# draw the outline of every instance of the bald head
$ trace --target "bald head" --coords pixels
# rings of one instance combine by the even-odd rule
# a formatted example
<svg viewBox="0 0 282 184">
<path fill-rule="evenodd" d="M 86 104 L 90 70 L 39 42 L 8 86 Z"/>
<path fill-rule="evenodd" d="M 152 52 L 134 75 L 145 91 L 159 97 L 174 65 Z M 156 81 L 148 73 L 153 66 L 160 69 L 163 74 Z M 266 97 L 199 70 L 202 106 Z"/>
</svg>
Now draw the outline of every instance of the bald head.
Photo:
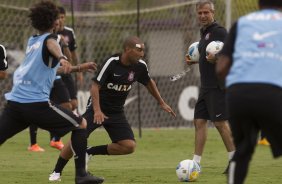
<svg viewBox="0 0 282 184">
<path fill-rule="evenodd" d="M 126 38 L 123 44 L 123 50 L 125 50 L 127 48 L 134 48 L 138 47 L 136 48 L 141 48 L 141 45 L 144 44 L 143 42 L 139 37 L 135 36 L 131 36 L 127 38 Z"/>
</svg>

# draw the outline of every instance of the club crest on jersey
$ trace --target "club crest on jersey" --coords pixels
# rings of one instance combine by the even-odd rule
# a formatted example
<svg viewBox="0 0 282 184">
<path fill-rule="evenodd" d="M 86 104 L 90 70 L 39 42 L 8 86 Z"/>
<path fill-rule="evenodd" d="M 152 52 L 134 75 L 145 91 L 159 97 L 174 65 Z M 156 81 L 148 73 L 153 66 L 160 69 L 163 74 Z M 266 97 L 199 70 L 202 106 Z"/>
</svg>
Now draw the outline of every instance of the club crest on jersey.
<svg viewBox="0 0 282 184">
<path fill-rule="evenodd" d="M 205 40 L 208 40 L 210 37 L 210 33 L 208 33 L 207 35 L 206 33 Z"/>
<path fill-rule="evenodd" d="M 130 73 L 129 71 L 128 80 L 129 81 L 133 81 L 134 79 L 134 74 L 135 74 L 132 70 Z"/>
</svg>

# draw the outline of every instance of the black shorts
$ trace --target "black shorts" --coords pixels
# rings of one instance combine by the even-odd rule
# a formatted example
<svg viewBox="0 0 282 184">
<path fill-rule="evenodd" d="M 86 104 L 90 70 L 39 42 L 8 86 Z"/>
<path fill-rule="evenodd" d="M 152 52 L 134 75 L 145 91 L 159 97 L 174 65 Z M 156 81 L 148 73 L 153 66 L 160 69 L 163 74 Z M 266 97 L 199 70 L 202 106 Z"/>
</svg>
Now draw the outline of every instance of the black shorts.
<svg viewBox="0 0 282 184">
<path fill-rule="evenodd" d="M 239 84 L 231 86 L 227 90 L 227 107 L 229 111 L 230 118 L 229 119 L 233 135 L 235 146 L 241 145 L 240 148 L 243 149 L 251 149 L 255 147 L 257 143 L 257 139 L 259 130 L 263 131 L 271 145 L 273 156 L 277 157 L 282 155 L 282 89 L 278 87 L 272 85 L 262 84 Z"/>
<path fill-rule="evenodd" d="M 74 115 L 72 112 L 50 102 L 23 103 L 14 102 L 12 101 L 8 101 L 0 118 L 0 145 L 6 141 L 9 138 L 28 127 L 31 123 L 41 128 L 49 131 L 59 136 L 63 136 L 69 132 L 78 128 L 80 123 L 82 122 L 82 117 Z"/>
<path fill-rule="evenodd" d="M 65 84 L 61 78 L 60 79 L 56 79 L 53 84 L 53 87 L 50 94 L 50 100 L 55 103 L 58 104 L 66 103 L 71 101 L 71 98 L 68 90 Z"/>
<path fill-rule="evenodd" d="M 102 124 L 102 125 L 99 125 L 93 122 L 94 115 L 93 110 L 89 109 L 87 109 L 87 110 L 83 115 L 83 116 L 87 121 L 87 132 L 88 138 L 92 132 L 99 127 L 103 125 L 103 127 L 104 127 L 107 132 L 113 143 L 123 140 L 129 140 L 127 139 L 134 140 L 134 134 L 124 114 L 125 113 L 111 114 L 107 114 L 107 115 L 109 118 L 105 120 Z"/>
<path fill-rule="evenodd" d="M 73 78 L 71 74 L 64 74 L 60 76 L 62 77 L 62 79 L 66 86 L 69 92 L 70 98 L 73 99 L 77 99 L 77 87 Z"/>
<path fill-rule="evenodd" d="M 225 90 L 219 89 L 221 88 L 200 88 L 200 92 L 199 97 L 195 106 L 194 117 L 194 119 L 201 119 L 210 120 L 213 122 L 225 120 L 227 120 L 226 106 L 225 103 Z"/>
</svg>

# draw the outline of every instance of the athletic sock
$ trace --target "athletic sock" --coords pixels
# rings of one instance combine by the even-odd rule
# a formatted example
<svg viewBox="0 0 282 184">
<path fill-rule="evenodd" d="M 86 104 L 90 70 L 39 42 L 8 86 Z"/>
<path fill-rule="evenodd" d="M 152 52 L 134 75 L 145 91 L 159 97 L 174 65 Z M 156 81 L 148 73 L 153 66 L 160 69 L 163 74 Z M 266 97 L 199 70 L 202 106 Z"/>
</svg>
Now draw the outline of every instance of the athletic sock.
<svg viewBox="0 0 282 184">
<path fill-rule="evenodd" d="M 56 164 L 54 171 L 57 173 L 63 174 L 62 173 L 62 171 L 68 162 L 70 160 L 67 160 L 63 158 L 60 156 L 59 157 Z"/>
<path fill-rule="evenodd" d="M 51 141 L 55 141 L 56 142 L 60 141 L 61 137 L 55 136 L 53 135 L 51 139 Z"/>
<path fill-rule="evenodd" d="M 108 145 L 99 145 L 101 146 L 96 146 L 88 148 L 86 152 L 90 155 L 109 155 L 108 151 L 107 150 Z"/>
<path fill-rule="evenodd" d="M 30 144 L 33 145 L 37 143 L 37 133 L 38 127 L 35 125 L 31 124 L 29 128 L 30 138 Z"/>
<path fill-rule="evenodd" d="M 194 155 L 193 158 L 193 160 L 197 162 L 198 163 L 200 163 L 201 159 L 201 156 L 197 155 Z"/>
<path fill-rule="evenodd" d="M 232 152 L 228 152 L 228 155 L 229 161 L 233 158 L 235 151 L 230 151 Z"/>
<path fill-rule="evenodd" d="M 84 129 L 79 129 L 72 131 L 71 140 L 71 146 L 73 150 L 74 154 L 74 158 L 76 171 L 76 176 L 84 176 L 86 175 L 85 166 L 85 159 L 87 143 L 86 130 Z"/>
</svg>

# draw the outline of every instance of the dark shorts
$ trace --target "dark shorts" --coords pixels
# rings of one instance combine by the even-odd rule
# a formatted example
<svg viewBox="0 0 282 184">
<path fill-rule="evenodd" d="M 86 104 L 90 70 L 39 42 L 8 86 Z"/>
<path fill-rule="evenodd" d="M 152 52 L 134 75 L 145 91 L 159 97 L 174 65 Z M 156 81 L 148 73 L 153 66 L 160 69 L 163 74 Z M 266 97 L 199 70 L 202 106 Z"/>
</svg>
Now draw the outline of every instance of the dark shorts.
<svg viewBox="0 0 282 184">
<path fill-rule="evenodd" d="M 195 106 L 194 117 L 194 119 L 201 119 L 210 120 L 213 122 L 225 120 L 227 120 L 226 106 L 225 103 L 225 90 L 224 90 L 217 88 L 200 88 L 200 92 L 199 97 Z"/>
<path fill-rule="evenodd" d="M 71 98 L 68 90 L 66 85 L 65 84 L 62 79 L 56 79 L 53 84 L 53 87 L 50 94 L 50 100 L 55 103 L 58 104 L 66 103 L 71 101 Z"/>
<path fill-rule="evenodd" d="M 77 88 L 74 80 L 71 74 L 64 74 L 60 76 L 62 77 L 62 79 L 66 86 L 69 92 L 70 98 L 73 99 L 77 99 Z"/>
<path fill-rule="evenodd" d="M 236 147 L 239 147 L 241 152 L 251 151 L 252 152 L 257 143 L 257 139 L 259 130 L 263 131 L 271 145 L 273 156 L 277 157 L 282 155 L 282 89 L 278 87 L 272 85 L 260 84 L 238 84 L 232 86 L 228 88 L 226 98 L 227 96 L 227 105 L 229 112 L 230 117 L 229 119 Z"/>
<path fill-rule="evenodd" d="M 114 143 L 122 140 L 126 140 L 130 139 L 131 140 L 135 140 L 134 138 L 134 134 L 124 114 L 124 113 L 115 114 L 107 115 L 109 118 L 105 120 L 102 124 L 103 125 L 99 125 L 95 123 L 93 123 L 93 119 L 94 115 L 93 111 L 89 109 L 87 109 L 87 110 L 83 115 L 83 116 L 87 121 L 87 132 L 88 138 L 92 132 L 99 127 L 102 126 L 104 127 L 112 141 Z"/>
<path fill-rule="evenodd" d="M 31 124 L 33 124 L 41 128 L 49 131 L 59 136 L 63 136 L 69 132 L 78 128 L 79 125 L 82 121 L 82 117 L 74 115 L 72 112 L 60 107 L 60 106 L 48 102 L 26 103 L 19 103 L 11 101 L 8 101 L 0 118 L 0 145 L 6 141 L 9 138 L 13 136 L 19 132 L 25 129 Z"/>
</svg>

